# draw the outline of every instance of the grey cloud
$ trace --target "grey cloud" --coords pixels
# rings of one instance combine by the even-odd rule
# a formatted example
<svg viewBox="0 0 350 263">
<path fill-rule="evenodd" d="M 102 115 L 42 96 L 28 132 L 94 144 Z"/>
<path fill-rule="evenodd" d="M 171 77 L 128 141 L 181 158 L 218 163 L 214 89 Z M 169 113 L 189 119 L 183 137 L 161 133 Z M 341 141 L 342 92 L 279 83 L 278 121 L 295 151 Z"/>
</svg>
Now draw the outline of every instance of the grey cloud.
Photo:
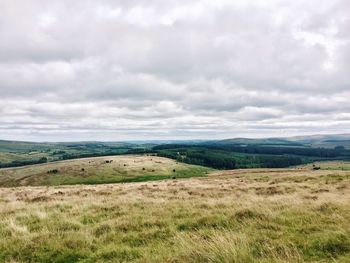
<svg viewBox="0 0 350 263">
<path fill-rule="evenodd" d="M 29 0 L 24 3 L 16 0 L 5 0 L 0 2 L 0 131 L 4 138 L 16 139 L 27 139 L 68 140 L 77 138 L 109 140 L 113 139 L 176 138 L 210 138 L 244 136 L 274 136 L 282 132 L 289 135 L 316 132 L 347 132 L 350 127 L 349 119 L 350 49 L 350 5 L 347 0 L 324 1 L 280 0 L 258 1 L 186 1 L 178 0 L 166 1 L 154 0 L 145 2 L 135 1 L 57 1 Z"/>
</svg>

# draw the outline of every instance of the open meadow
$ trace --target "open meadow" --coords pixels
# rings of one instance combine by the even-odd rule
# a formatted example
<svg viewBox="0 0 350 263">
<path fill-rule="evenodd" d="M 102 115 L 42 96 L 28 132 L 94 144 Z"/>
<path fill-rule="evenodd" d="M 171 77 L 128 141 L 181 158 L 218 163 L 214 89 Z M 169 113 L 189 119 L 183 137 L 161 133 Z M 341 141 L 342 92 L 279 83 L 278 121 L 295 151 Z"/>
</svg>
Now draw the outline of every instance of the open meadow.
<svg viewBox="0 0 350 263">
<path fill-rule="evenodd" d="M 77 159 L 54 162 L 15 168 L 0 169 L 0 186 L 22 186 L 29 185 L 33 186 L 46 185 L 90 184 L 112 183 L 123 182 L 136 182 L 174 178 L 205 176 L 208 172 L 214 170 L 205 167 L 180 163 L 170 159 L 155 156 L 139 155 L 121 155 L 117 156 L 98 157 Z"/>
<path fill-rule="evenodd" d="M 205 177 L 133 183 L 60 186 L 33 186 L 0 188 L 0 262 L 7 262 L 349 262 L 350 254 L 350 172 L 337 167 L 341 167 L 340 163 L 330 163 L 318 170 L 313 170 L 312 166 L 308 166 L 286 169 L 254 169 L 211 172 Z"/>
</svg>

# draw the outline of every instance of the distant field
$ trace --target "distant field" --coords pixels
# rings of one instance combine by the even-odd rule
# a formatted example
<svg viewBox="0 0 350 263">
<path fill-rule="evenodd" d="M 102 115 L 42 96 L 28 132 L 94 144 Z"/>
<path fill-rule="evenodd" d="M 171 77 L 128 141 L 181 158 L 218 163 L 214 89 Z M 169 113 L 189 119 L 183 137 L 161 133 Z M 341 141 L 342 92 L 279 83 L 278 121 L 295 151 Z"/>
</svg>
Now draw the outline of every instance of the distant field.
<svg viewBox="0 0 350 263">
<path fill-rule="evenodd" d="M 315 163 L 315 166 L 319 166 L 321 169 L 326 170 L 350 170 L 350 162 L 346 162 L 340 161 L 333 162 L 329 161 L 331 162 L 323 162 Z"/>
<path fill-rule="evenodd" d="M 350 172 L 342 169 L 326 170 L 303 166 L 291 169 L 250 169 L 210 173 L 207 177 L 123 184 L 62 186 L 56 187 L 32 187 L 0 188 L 0 262 L 169 262 L 349 262 L 350 254 Z M 135 159 L 134 172 L 139 172 L 141 167 L 157 169 L 171 161 L 162 158 L 162 163 L 135 157 L 136 158 L 114 160 L 112 164 L 116 168 L 125 163 L 132 166 Z M 114 171 L 110 164 L 101 164 L 106 158 L 100 158 L 89 165 L 88 160 L 73 162 L 76 173 L 83 166 L 92 169 L 95 165 L 105 167 L 106 171 Z M 173 162 L 168 165 L 170 170 L 177 163 Z M 43 173 L 49 167 L 43 166 Z M 336 167 L 341 164 L 331 163 Z"/>
<path fill-rule="evenodd" d="M 179 178 L 200 176 L 204 176 L 213 169 L 180 163 L 170 159 L 154 156 L 130 155 L 121 155 L 117 156 L 99 157 L 69 160 L 35 165 L 25 167 L 0 169 L 0 186 L 21 186 L 30 185 L 34 186 L 41 185 L 56 185 L 79 184 L 94 184 L 124 182 L 132 182 L 156 180 L 172 178 Z"/>
<path fill-rule="evenodd" d="M 0 153 L 0 159 L 2 163 L 9 163 L 15 161 L 35 160 L 37 160 L 43 157 L 48 157 L 46 153 L 38 152 L 19 153 L 1 152 Z"/>
<path fill-rule="evenodd" d="M 124 154 L 128 153 L 143 152 L 151 147 L 151 144 L 143 144 L 141 145 L 124 142 L 81 142 L 59 143 L 42 143 L 30 142 L 8 141 L 0 140 L 0 168 L 11 167 L 18 167 L 27 165 L 53 161 L 89 157 L 104 156 Z"/>
</svg>

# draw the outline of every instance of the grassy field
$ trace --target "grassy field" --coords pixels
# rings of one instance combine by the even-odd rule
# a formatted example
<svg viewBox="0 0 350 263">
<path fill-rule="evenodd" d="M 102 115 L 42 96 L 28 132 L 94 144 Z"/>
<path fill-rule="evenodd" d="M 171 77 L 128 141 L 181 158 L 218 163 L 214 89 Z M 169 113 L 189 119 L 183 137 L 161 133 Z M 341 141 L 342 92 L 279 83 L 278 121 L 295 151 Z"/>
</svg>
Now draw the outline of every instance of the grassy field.
<svg viewBox="0 0 350 263">
<path fill-rule="evenodd" d="M 334 162 L 330 161 L 326 162 L 317 162 L 313 164 L 309 164 L 308 167 L 315 165 L 316 167 L 320 167 L 320 169 L 325 170 L 345 170 L 350 171 L 350 162 L 338 161 L 337 162 L 333 161 Z"/>
<path fill-rule="evenodd" d="M 349 262 L 350 254 L 350 172 L 341 169 L 325 170 L 312 170 L 312 167 L 299 167 L 292 169 L 262 169 L 240 170 L 211 173 L 206 177 L 123 184 L 64 186 L 54 187 L 34 187 L 0 188 L 0 262 L 7 262 Z"/>
<path fill-rule="evenodd" d="M 191 165 L 180 163 L 170 159 L 155 156 L 135 155 L 123 155 L 119 156 L 98 157 L 69 160 L 22 167 L 18 168 L 0 169 L 0 186 L 24 186 L 29 185 L 33 186 L 46 185 L 88 184 L 114 183 L 121 182 L 138 182 L 174 178 L 180 178 L 201 176 L 205 176 L 211 169 L 199 166 Z"/>
<path fill-rule="evenodd" d="M 16 160 L 17 161 L 33 160 L 37 160 L 43 157 L 47 157 L 47 155 L 46 153 L 38 152 L 20 153 L 2 152 L 0 152 L 0 159 L 2 163 L 8 163 L 12 162 Z"/>
<path fill-rule="evenodd" d="M 11 167 L 17 167 L 32 164 L 37 164 L 40 158 L 46 158 L 49 162 L 53 161 L 79 158 L 84 157 L 89 157 L 104 156 L 124 154 L 130 151 L 143 151 L 150 148 L 152 144 L 133 144 L 125 142 L 92 142 L 42 143 L 31 142 L 9 141 L 0 140 L 0 168 Z"/>
</svg>

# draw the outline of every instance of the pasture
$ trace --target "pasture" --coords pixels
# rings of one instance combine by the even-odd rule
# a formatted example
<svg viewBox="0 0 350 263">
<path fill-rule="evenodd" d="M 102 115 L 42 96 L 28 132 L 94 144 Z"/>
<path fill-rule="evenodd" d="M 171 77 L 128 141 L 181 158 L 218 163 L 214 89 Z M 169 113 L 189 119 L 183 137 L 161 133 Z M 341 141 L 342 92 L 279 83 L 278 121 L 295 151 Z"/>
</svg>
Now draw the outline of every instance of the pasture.
<svg viewBox="0 0 350 263">
<path fill-rule="evenodd" d="M 179 178 L 201 176 L 205 176 L 212 169 L 199 166 L 180 163 L 170 159 L 155 156 L 139 155 L 121 155 L 117 156 L 98 157 L 68 160 L 47 163 L 15 168 L 0 169 L 0 186 L 22 186 L 29 185 L 33 186 L 46 185 L 88 184 L 114 183 L 121 182 L 135 182 L 157 180 L 171 178 Z"/>
<path fill-rule="evenodd" d="M 60 186 L 30 186 L 10 188 L 0 188 L 0 262 L 7 262 L 349 262 L 350 254 L 350 172 L 341 169 L 325 170 L 314 170 L 310 167 L 299 167 L 291 169 L 255 169 L 224 171 L 217 171 L 202 177 L 136 183 Z M 161 169 L 149 160 L 149 165 L 138 166 L 137 171 L 141 167 Z M 118 161 L 114 163 L 118 168 Z"/>
</svg>

